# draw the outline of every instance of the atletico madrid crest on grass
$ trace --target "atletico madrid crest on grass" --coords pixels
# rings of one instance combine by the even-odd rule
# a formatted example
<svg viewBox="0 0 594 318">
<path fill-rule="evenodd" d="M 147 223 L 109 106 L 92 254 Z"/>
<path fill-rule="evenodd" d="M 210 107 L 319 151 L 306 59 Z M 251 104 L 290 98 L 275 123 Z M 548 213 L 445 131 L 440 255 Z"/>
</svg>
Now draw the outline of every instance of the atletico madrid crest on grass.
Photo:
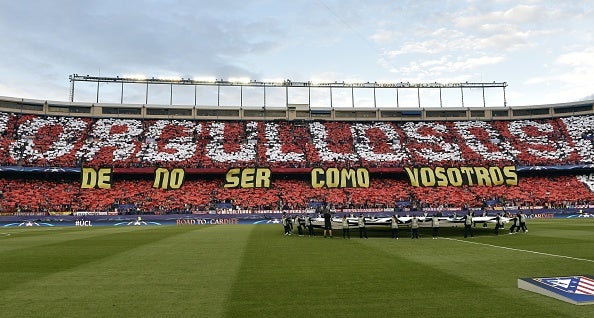
<svg viewBox="0 0 594 318">
<path fill-rule="evenodd" d="M 557 277 L 535 278 L 522 278 L 518 279 L 518 286 L 519 288 L 531 291 L 559 299 L 568 302 L 579 305 L 594 304 L 594 277 L 585 275 L 580 276 L 569 276 Z"/>
<path fill-rule="evenodd" d="M 579 294 L 586 295 L 594 295 L 594 280 L 590 278 L 583 276 L 574 276 L 570 277 L 564 277 L 542 278 L 534 279 L 547 285 L 558 289 L 564 292 L 569 293 Z"/>
</svg>

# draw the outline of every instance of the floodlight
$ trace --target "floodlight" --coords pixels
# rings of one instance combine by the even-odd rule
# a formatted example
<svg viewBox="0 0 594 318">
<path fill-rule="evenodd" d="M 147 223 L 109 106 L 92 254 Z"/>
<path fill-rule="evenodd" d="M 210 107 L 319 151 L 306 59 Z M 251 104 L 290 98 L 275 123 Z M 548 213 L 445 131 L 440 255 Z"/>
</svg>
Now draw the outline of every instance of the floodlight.
<svg viewBox="0 0 594 318">
<path fill-rule="evenodd" d="M 193 81 L 200 82 L 204 82 L 215 83 L 217 79 L 215 78 L 217 77 L 195 77 L 194 76 Z"/>
<path fill-rule="evenodd" d="M 138 74 L 132 74 L 130 75 L 123 75 L 123 79 L 124 78 L 136 80 L 145 80 L 148 78 L 144 75 Z"/>
<path fill-rule="evenodd" d="M 230 82 L 240 83 L 244 83 L 245 84 L 250 83 L 250 79 L 246 77 L 231 77 L 227 80 Z"/>
<path fill-rule="evenodd" d="M 275 78 L 273 79 L 263 79 L 262 82 L 267 83 L 272 83 L 279 84 L 284 82 L 284 79 L 280 78 Z"/>
<path fill-rule="evenodd" d="M 182 79 L 182 77 L 180 76 L 159 76 L 158 78 L 162 80 L 173 81 L 181 81 Z"/>
</svg>

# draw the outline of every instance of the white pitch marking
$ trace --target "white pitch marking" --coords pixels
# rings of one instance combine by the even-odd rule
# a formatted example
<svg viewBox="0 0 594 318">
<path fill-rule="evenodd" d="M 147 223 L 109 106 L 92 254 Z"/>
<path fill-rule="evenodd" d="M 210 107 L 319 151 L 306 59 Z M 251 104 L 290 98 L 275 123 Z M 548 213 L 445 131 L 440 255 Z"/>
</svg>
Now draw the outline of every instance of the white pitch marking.
<svg viewBox="0 0 594 318">
<path fill-rule="evenodd" d="M 468 241 L 456 239 L 448 238 L 442 238 L 444 239 L 461 242 L 473 244 L 486 246 L 504 249 L 508 250 L 524 252 L 547 256 L 563 258 L 581 261 L 589 262 L 594 263 L 594 260 L 578 258 L 574 257 L 554 254 L 540 252 L 528 250 L 514 248 L 483 243 Z"/>
</svg>

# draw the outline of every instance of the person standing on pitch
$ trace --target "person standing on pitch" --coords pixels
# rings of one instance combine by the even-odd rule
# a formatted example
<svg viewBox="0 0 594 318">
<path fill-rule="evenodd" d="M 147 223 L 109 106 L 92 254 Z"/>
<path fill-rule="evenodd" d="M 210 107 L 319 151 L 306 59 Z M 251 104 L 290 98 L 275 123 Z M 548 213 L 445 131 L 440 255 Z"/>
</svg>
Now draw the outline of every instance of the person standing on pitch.
<svg viewBox="0 0 594 318">
<path fill-rule="evenodd" d="M 468 238 L 467 237 L 469 233 L 472 238 L 473 236 L 473 232 L 472 228 L 473 222 L 473 215 L 471 211 L 468 211 L 467 215 L 464 218 L 464 238 Z"/>
<path fill-rule="evenodd" d="M 519 216 L 519 227 L 518 232 L 520 228 L 523 232 L 528 232 L 528 230 L 526 225 L 527 215 L 522 212 L 520 212 L 518 216 Z"/>
<path fill-rule="evenodd" d="M 284 235 L 290 235 L 290 229 L 289 224 L 288 217 L 286 214 L 286 212 L 283 212 L 282 218 L 282 222 L 281 220 L 284 230 Z"/>
<path fill-rule="evenodd" d="M 298 224 L 298 230 L 299 236 L 303 236 L 303 230 L 305 229 L 305 225 L 306 225 L 305 219 L 302 215 L 298 215 L 296 219 L 296 220 Z"/>
<path fill-rule="evenodd" d="M 436 214 L 435 213 L 432 217 L 431 221 L 432 223 L 432 239 L 437 239 L 438 237 L 439 227 L 440 227 L 438 215 Z"/>
<path fill-rule="evenodd" d="M 393 215 L 391 219 L 391 226 L 392 238 L 398 240 L 398 220 L 396 215 Z"/>
<path fill-rule="evenodd" d="M 368 238 L 365 224 L 365 218 L 361 213 L 358 218 L 358 225 L 360 238 L 361 238 L 365 237 L 366 239 Z"/>
<path fill-rule="evenodd" d="M 419 222 L 415 214 L 412 218 L 411 221 L 411 239 L 418 239 L 419 237 Z"/>
<path fill-rule="evenodd" d="M 510 228 L 510 234 L 514 234 L 514 231 L 517 232 L 519 231 L 520 225 L 519 217 L 519 213 L 517 214 L 516 214 L 512 220 L 512 225 Z"/>
<path fill-rule="evenodd" d="M 500 213 L 497 213 L 495 220 L 495 227 L 494 234 L 497 235 L 499 234 L 499 230 L 501 226 L 501 222 L 502 222 Z"/>
<path fill-rule="evenodd" d="M 306 222 L 308 229 L 308 235 L 311 237 L 315 236 L 314 231 L 314 227 L 312 219 L 310 215 L 307 215 L 306 218 Z"/>
<path fill-rule="evenodd" d="M 332 219 L 329 208 L 326 206 L 324 209 L 324 215 L 323 213 L 324 221 L 324 238 L 328 237 L 327 236 L 328 233 L 331 239 L 332 237 L 333 239 L 332 226 Z"/>
<path fill-rule="evenodd" d="M 349 240 L 350 238 L 350 231 L 347 217 L 348 216 L 344 215 L 342 221 L 343 239 L 345 239 L 348 237 Z"/>
</svg>

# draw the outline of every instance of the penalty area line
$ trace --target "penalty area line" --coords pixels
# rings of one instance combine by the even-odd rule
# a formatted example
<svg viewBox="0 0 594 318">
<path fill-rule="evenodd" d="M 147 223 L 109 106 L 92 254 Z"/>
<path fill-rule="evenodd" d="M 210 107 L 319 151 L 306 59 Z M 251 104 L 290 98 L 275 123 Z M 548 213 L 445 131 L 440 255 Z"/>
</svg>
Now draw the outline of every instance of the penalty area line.
<svg viewBox="0 0 594 318">
<path fill-rule="evenodd" d="M 508 250 L 523 252 L 535 254 L 540 255 L 555 257 L 569 259 L 573 260 L 589 262 L 594 263 L 594 260 L 579 258 L 568 256 L 554 254 L 534 251 L 514 248 L 484 243 L 475 242 L 457 239 L 447 238 L 442 238 L 448 240 L 449 240 L 466 243 L 479 245 L 486 246 L 503 249 Z"/>
</svg>

